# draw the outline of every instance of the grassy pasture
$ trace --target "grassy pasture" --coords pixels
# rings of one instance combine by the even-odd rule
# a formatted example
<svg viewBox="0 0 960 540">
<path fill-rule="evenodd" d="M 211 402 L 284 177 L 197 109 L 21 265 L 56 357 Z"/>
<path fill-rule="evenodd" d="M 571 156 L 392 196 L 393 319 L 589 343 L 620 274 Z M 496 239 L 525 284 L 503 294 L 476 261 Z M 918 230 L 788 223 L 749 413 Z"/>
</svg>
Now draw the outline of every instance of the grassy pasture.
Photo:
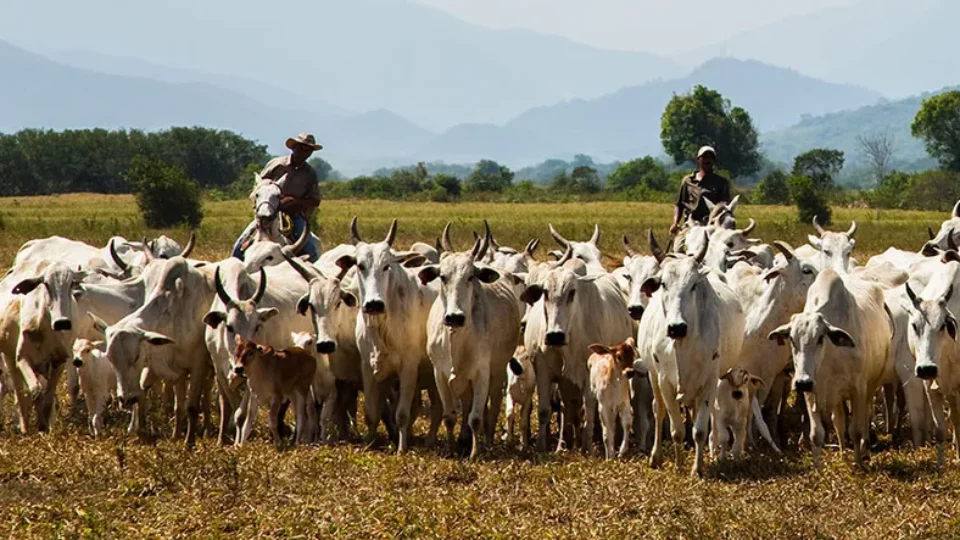
<svg viewBox="0 0 960 540">
<path fill-rule="evenodd" d="M 960 534 L 960 473 L 954 463 L 938 474 L 933 449 L 892 448 L 887 436 L 880 436 L 880 450 L 862 471 L 834 450 L 826 452 L 824 472 L 813 473 L 808 454 L 791 448 L 783 459 L 754 451 L 742 463 L 710 465 L 707 479 L 688 478 L 689 452 L 683 471 L 677 472 L 670 447 L 663 470 L 650 470 L 643 456 L 635 453 L 625 461 L 606 462 L 571 451 L 560 455 L 519 452 L 497 444 L 473 464 L 416 445 L 410 455 L 394 456 L 390 446 L 370 448 L 358 443 L 278 451 L 259 437 L 240 450 L 217 447 L 212 439 L 202 439 L 193 453 L 184 451 L 180 442 L 164 439 L 154 446 L 140 445 L 122 435 L 126 416 L 115 411 L 108 417 L 109 438 L 92 440 L 82 419 L 61 420 L 51 435 L 11 435 L 12 407 L 7 403 L 0 440 L 0 530 L 10 537 L 254 536 L 449 537 L 804 537 L 954 537 Z M 400 218 L 399 243 L 433 239 L 447 220 L 455 221 L 454 240 L 464 247 L 486 217 L 502 243 L 519 247 L 535 236 L 554 249 L 545 225 L 550 222 L 571 239 L 588 238 L 596 221 L 604 232 L 601 246 L 611 265 L 623 256 L 618 237 L 625 232 L 640 246 L 646 229 L 653 226 L 663 242 L 671 210 L 667 205 L 606 203 L 552 205 L 391 203 L 334 201 L 323 203 L 320 235 L 329 247 L 347 239 L 349 218 L 358 214 L 363 237 L 381 239 L 392 217 Z M 67 195 L 1 201 L 0 258 L 9 262 L 24 240 L 58 234 L 102 245 L 113 233 L 135 238 L 147 233 L 129 196 Z M 945 215 L 933 213 L 837 209 L 835 228 L 846 229 L 853 218 L 860 224 L 856 254 L 862 261 L 890 246 L 916 250 L 926 238 L 926 226 L 937 227 Z M 223 258 L 251 212 L 246 201 L 207 204 L 195 256 L 212 259 Z M 797 247 L 812 229 L 795 221 L 793 208 L 743 207 L 739 217 L 757 219 L 756 235 L 767 240 L 784 239 Z M 163 231 L 182 241 L 187 231 Z M 421 418 L 416 429 L 421 436 L 426 426 Z"/>
</svg>

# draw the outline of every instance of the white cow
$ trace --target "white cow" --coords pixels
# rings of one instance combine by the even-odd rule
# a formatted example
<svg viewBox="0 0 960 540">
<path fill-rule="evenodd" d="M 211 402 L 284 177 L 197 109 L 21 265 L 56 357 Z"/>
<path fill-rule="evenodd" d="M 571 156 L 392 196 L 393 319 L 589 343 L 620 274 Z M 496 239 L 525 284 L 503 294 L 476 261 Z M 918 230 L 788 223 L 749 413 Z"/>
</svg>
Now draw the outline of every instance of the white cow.
<svg viewBox="0 0 960 540">
<path fill-rule="evenodd" d="M 665 256 L 656 240 L 652 231 L 648 229 L 647 233 L 651 256 L 644 256 L 633 249 L 626 235 L 622 237 L 623 246 L 627 254 L 623 262 L 623 272 L 619 277 L 618 281 L 622 280 L 621 290 L 623 288 L 627 299 L 627 307 L 630 317 L 635 321 L 640 321 L 645 309 L 649 302 L 649 298 L 641 289 L 641 285 L 648 279 L 656 275 Z"/>
<path fill-rule="evenodd" d="M 564 403 L 564 421 L 573 427 L 574 442 L 580 441 L 585 451 L 592 448 L 592 438 L 597 402 L 590 389 L 587 362 L 590 352 L 588 346 L 595 343 L 619 343 L 631 336 L 633 329 L 624 298 L 614 278 L 605 272 L 582 276 L 565 263 L 571 259 L 574 247 L 572 243 L 556 268 L 547 271 L 534 283 L 530 283 L 520 298 L 532 308 L 527 315 L 524 344 L 528 351 L 538 351 L 534 363 L 537 377 L 539 430 L 538 447 L 545 449 L 551 411 L 552 384 L 558 384 Z M 585 415 L 582 427 L 579 416 L 581 399 L 583 403 Z"/>
<path fill-rule="evenodd" d="M 912 301 L 906 291 L 908 284 L 884 292 L 886 306 L 894 325 L 893 341 L 890 349 L 893 372 L 886 374 L 884 384 L 894 387 L 885 386 L 885 391 L 890 390 L 894 395 L 886 395 L 888 429 L 898 437 L 902 428 L 904 412 L 910 416 L 912 441 L 915 448 L 919 448 L 932 430 L 933 422 L 923 380 L 916 376 L 916 358 L 910 347 L 909 335 Z M 893 396 L 897 398 L 899 409 L 895 419 L 891 419 Z"/>
<path fill-rule="evenodd" d="M 938 466 L 943 467 L 948 430 L 943 410 L 945 400 L 950 409 L 950 420 L 953 425 L 953 444 L 960 453 L 960 371 L 957 367 L 957 360 L 960 356 L 957 341 L 958 324 L 955 315 L 960 309 L 960 294 L 954 294 L 960 286 L 960 263 L 950 261 L 934 273 L 925 288 L 918 295 L 909 284 L 904 289 L 909 299 L 910 321 L 908 332 L 909 346 L 916 359 L 916 376 L 923 380 L 934 420 L 937 449 Z"/>
<path fill-rule="evenodd" d="M 381 417 L 383 402 L 380 384 L 393 376 L 398 376 L 400 389 L 396 412 L 399 435 L 397 450 L 402 453 L 408 449 L 412 425 L 411 410 L 414 398 L 420 387 L 426 387 L 431 396 L 432 416 L 427 442 L 433 444 L 442 412 L 433 377 L 433 370 L 426 352 L 426 326 L 430 309 L 437 296 L 437 289 L 419 285 L 415 272 L 402 267 L 403 257 L 390 250 L 396 236 L 397 224 L 394 220 L 384 240 L 377 243 L 363 242 L 357 230 L 357 218 L 351 222 L 351 233 L 356 246 L 356 282 L 360 307 L 356 323 L 356 336 L 363 370 L 366 420 L 373 436 Z"/>
<path fill-rule="evenodd" d="M 857 462 L 867 457 L 869 438 L 868 426 L 872 403 L 887 368 L 892 338 L 892 323 L 884 309 L 883 288 L 875 283 L 840 274 L 831 268 L 821 271 L 809 290 L 803 312 L 792 316 L 790 322 L 774 330 L 769 337 L 782 346 L 790 342 L 795 372 L 793 383 L 796 392 L 804 394 L 810 421 L 810 436 L 815 467 L 821 468 L 821 451 L 825 438 L 823 417 L 831 413 L 841 446 L 844 439 L 846 421 L 843 402 L 850 401 L 851 417 L 850 434 Z"/>
<path fill-rule="evenodd" d="M 755 229 L 756 223 L 752 218 L 749 225 L 743 229 L 730 229 L 719 227 L 715 228 L 709 237 L 707 253 L 704 259 L 704 264 L 722 272 L 727 270 L 728 259 L 733 252 L 739 251 L 761 244 L 761 239 L 748 239 L 747 236 Z M 698 252 L 697 240 L 707 241 L 704 237 L 693 234 L 688 234 L 688 246 L 693 245 L 697 247 L 686 253 L 691 254 Z"/>
<path fill-rule="evenodd" d="M 813 261 L 819 270 L 830 268 L 841 274 L 848 273 L 851 269 L 851 253 L 856 243 L 854 237 L 857 230 L 857 225 L 855 221 L 851 223 L 849 230 L 845 232 L 833 232 L 823 229 L 818 222 L 816 215 L 811 222 L 819 236 L 808 235 L 809 242 L 816 252 L 816 261 Z M 806 254 L 798 251 L 798 255 L 806 260 Z"/>
<path fill-rule="evenodd" d="M 721 366 L 733 365 L 739 356 L 743 338 L 744 319 L 742 310 L 734 293 L 718 273 L 702 264 L 709 245 L 705 242 L 697 255 L 675 255 L 664 260 L 658 275 L 647 280 L 641 287 L 652 298 L 638 331 L 639 354 L 648 371 L 654 394 L 654 446 L 651 453 L 651 465 L 657 467 L 662 463 L 662 426 L 665 414 L 669 415 L 678 468 L 682 466 L 684 429 L 681 405 L 690 408 L 694 414 L 693 436 L 696 447 L 696 456 L 692 474 L 703 475 L 709 422 L 716 395 Z"/>
<path fill-rule="evenodd" d="M 602 264 L 601 253 L 598 247 L 598 243 L 600 236 L 600 232 L 599 225 L 595 225 L 593 234 L 589 240 L 585 242 L 577 242 L 568 240 L 561 235 L 553 228 L 552 224 L 548 224 L 549 230 L 551 235 L 554 239 L 564 250 L 569 249 L 573 251 L 573 257 L 582 261 L 587 265 L 587 270 L 588 274 L 606 274 L 607 272 Z"/>
<path fill-rule="evenodd" d="M 932 230 L 928 228 L 930 239 L 921 251 L 928 255 L 935 255 L 937 252 L 949 249 L 956 249 L 955 245 L 960 244 L 960 201 L 959 199 L 952 209 L 951 216 L 941 224 L 939 231 L 934 235 Z"/>
<path fill-rule="evenodd" d="M 185 400 L 178 399 L 176 430 L 180 434 L 181 418 L 187 417 L 186 441 L 188 448 L 194 445 L 198 427 L 201 395 L 205 394 L 212 380 L 209 376 L 210 359 L 204 340 L 204 326 L 200 322 L 209 309 L 215 293 L 211 274 L 215 269 L 215 264 L 196 269 L 181 256 L 162 262 L 163 269 L 156 285 L 148 294 L 143 306 L 111 326 L 91 313 L 98 327 L 106 336 L 106 353 L 117 374 L 119 397 L 127 408 L 137 404 L 138 422 L 141 437 L 148 437 L 147 407 L 141 382 L 141 371 L 147 367 L 149 376 L 155 376 L 174 385 L 189 382 L 189 394 Z M 170 347 L 172 354 L 165 356 L 143 355 L 143 347 L 153 347 Z"/>
<path fill-rule="evenodd" d="M 434 368 L 435 379 L 443 407 L 443 417 L 452 446 L 457 401 L 462 401 L 465 415 L 470 404 L 468 423 L 472 436 L 471 459 L 477 456 L 481 434 L 491 444 L 502 401 L 507 365 L 519 340 L 520 316 L 517 299 L 510 284 L 493 268 L 476 264 L 484 257 L 488 248 L 489 234 L 482 238 L 478 238 L 470 252 L 451 253 L 437 265 L 426 266 L 419 271 L 419 280 L 425 285 L 439 279 L 440 292 L 430 311 L 427 327 L 427 351 Z"/>
</svg>

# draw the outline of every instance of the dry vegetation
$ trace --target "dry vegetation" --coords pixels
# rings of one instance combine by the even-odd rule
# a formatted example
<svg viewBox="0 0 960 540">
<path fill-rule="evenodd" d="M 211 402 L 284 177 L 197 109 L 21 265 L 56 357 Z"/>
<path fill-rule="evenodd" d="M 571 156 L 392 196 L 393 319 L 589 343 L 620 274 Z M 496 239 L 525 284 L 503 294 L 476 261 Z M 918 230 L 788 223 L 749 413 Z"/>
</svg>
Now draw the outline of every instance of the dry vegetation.
<svg viewBox="0 0 960 540">
<path fill-rule="evenodd" d="M 329 536 L 335 534 L 358 537 L 413 536 L 497 537 L 504 536 L 685 537 L 954 537 L 960 535 L 960 471 L 954 463 L 938 474 L 933 449 L 891 448 L 888 437 L 881 435 L 878 452 L 864 470 L 853 466 L 836 451 L 828 452 L 823 473 L 813 473 L 807 453 L 792 451 L 781 460 L 756 451 L 742 463 L 711 465 L 707 479 L 691 479 L 668 458 L 664 470 L 651 470 L 639 453 L 623 462 L 607 462 L 573 453 L 543 455 L 505 449 L 499 442 L 474 464 L 417 446 L 409 455 L 393 456 L 393 446 L 367 447 L 359 442 L 320 448 L 276 449 L 259 437 L 241 450 L 217 447 L 212 439 L 203 439 L 192 453 L 170 439 L 148 447 L 123 436 L 125 415 L 113 411 L 107 419 L 111 437 L 96 441 L 87 434 L 83 414 L 68 419 L 64 411 L 53 434 L 22 437 L 11 433 L 12 406 L 6 405 L 0 441 L 0 528 L 9 537 L 94 536 Z M 576 205 L 447 205 L 333 202 L 324 204 L 321 236 L 331 245 L 346 239 L 349 217 L 360 214 L 361 234 L 379 238 L 391 217 L 400 217 L 400 242 L 433 238 L 447 220 L 455 220 L 461 241 L 487 217 L 504 244 L 521 245 L 532 235 L 548 240 L 547 221 L 572 238 L 587 237 L 594 221 L 604 229 L 603 247 L 611 263 L 620 258 L 619 235 L 625 231 L 638 240 L 649 225 L 663 235 L 670 208 L 661 205 L 604 203 Z M 0 234 L 0 257 L 9 261 L 22 241 L 56 233 L 101 244 L 114 232 L 135 238 L 145 233 L 130 198 L 81 195 L 0 201 L 4 229 Z M 861 224 L 856 254 L 864 258 L 891 245 L 915 250 L 925 238 L 926 225 L 938 226 L 944 215 L 912 212 L 837 210 L 838 228 L 846 228 L 851 217 Z M 196 256 L 222 258 L 250 212 L 246 202 L 208 204 Z M 810 228 L 794 223 L 793 210 L 745 206 L 740 215 L 758 220 L 758 236 L 801 244 Z M 171 234 L 183 239 L 185 230 Z M 426 431 L 421 418 L 418 433 Z"/>
</svg>

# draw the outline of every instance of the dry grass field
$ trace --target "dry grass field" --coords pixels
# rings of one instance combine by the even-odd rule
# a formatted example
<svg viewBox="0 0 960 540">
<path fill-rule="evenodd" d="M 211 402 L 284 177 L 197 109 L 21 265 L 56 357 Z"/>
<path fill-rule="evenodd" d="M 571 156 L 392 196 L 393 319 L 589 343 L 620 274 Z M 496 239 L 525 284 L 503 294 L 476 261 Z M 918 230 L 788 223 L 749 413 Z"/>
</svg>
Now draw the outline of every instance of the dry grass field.
<svg viewBox="0 0 960 540">
<path fill-rule="evenodd" d="M 641 454 L 610 463 L 572 451 L 557 455 L 507 449 L 499 442 L 473 463 L 416 444 L 409 454 L 395 457 L 392 446 L 366 447 L 360 440 L 333 446 L 277 450 L 260 436 L 240 450 L 220 447 L 206 437 L 189 453 L 175 440 L 145 446 L 124 436 L 125 414 L 113 410 L 108 417 L 109 437 L 97 441 L 88 435 L 83 415 L 69 418 L 63 411 L 53 433 L 24 437 L 12 432 L 12 405 L 4 407 L 0 442 L 0 534 L 13 538 L 90 537 L 348 536 L 353 537 L 681 537 L 812 538 L 960 537 L 960 466 L 951 461 L 944 472 L 936 472 L 934 449 L 894 448 L 887 436 L 881 435 L 871 463 L 860 469 L 835 450 L 827 450 L 823 472 L 812 471 L 809 455 L 793 446 L 782 459 L 756 450 L 740 463 L 710 464 L 706 479 L 694 479 L 676 469 L 669 448 L 665 468 L 652 471 Z M 466 245 L 470 231 L 487 218 L 502 243 L 519 246 L 536 235 L 553 250 L 545 225 L 549 222 L 570 238 L 586 238 L 596 222 L 603 229 L 602 248 L 611 265 L 623 256 L 618 237 L 626 231 L 639 245 L 648 226 L 664 237 L 671 209 L 666 205 L 606 203 L 551 205 L 466 204 L 453 205 L 334 201 L 323 203 L 320 235 L 329 247 L 347 239 L 349 218 L 359 214 L 361 235 L 382 238 L 391 217 L 400 218 L 400 243 L 433 239 L 447 220 L 455 221 L 455 239 Z M 58 234 L 102 245 L 113 233 L 133 238 L 157 232 L 144 230 L 130 197 L 89 195 L 0 200 L 0 260 L 9 261 L 24 240 Z M 837 209 L 835 228 L 846 229 L 853 218 L 860 224 L 855 255 L 863 261 L 891 245 L 916 250 L 926 238 L 926 226 L 937 227 L 945 216 L 933 213 Z M 251 212 L 246 201 L 207 204 L 196 257 L 214 259 L 223 257 Z M 795 222 L 793 209 L 743 206 L 739 217 L 757 219 L 756 236 L 802 244 L 812 228 Z M 183 240 L 187 231 L 164 231 Z M 421 436 L 426 426 L 421 418 L 416 429 Z"/>
</svg>

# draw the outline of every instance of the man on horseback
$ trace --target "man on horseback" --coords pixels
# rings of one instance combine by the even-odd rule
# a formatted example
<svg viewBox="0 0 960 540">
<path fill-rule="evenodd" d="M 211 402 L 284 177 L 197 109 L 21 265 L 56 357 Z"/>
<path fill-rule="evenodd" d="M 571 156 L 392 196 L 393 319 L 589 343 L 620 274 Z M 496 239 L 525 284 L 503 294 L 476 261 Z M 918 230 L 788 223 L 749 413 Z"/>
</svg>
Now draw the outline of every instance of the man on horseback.
<svg viewBox="0 0 960 540">
<path fill-rule="evenodd" d="M 299 238 L 306 227 L 311 216 L 320 203 L 319 183 L 316 171 L 307 162 L 313 152 L 322 149 L 312 134 L 301 133 L 296 137 L 286 139 L 286 147 L 292 151 L 290 155 L 275 158 L 268 162 L 260 175 L 261 179 L 274 181 L 280 190 L 279 210 L 290 218 L 290 230 L 288 234 L 290 238 Z M 256 227 L 256 221 L 239 237 L 233 248 L 233 256 L 242 260 L 244 251 L 253 240 L 252 232 Z M 300 253 L 310 255 L 310 261 L 315 261 L 319 255 L 314 238 L 310 235 L 309 239 Z"/>
</svg>

